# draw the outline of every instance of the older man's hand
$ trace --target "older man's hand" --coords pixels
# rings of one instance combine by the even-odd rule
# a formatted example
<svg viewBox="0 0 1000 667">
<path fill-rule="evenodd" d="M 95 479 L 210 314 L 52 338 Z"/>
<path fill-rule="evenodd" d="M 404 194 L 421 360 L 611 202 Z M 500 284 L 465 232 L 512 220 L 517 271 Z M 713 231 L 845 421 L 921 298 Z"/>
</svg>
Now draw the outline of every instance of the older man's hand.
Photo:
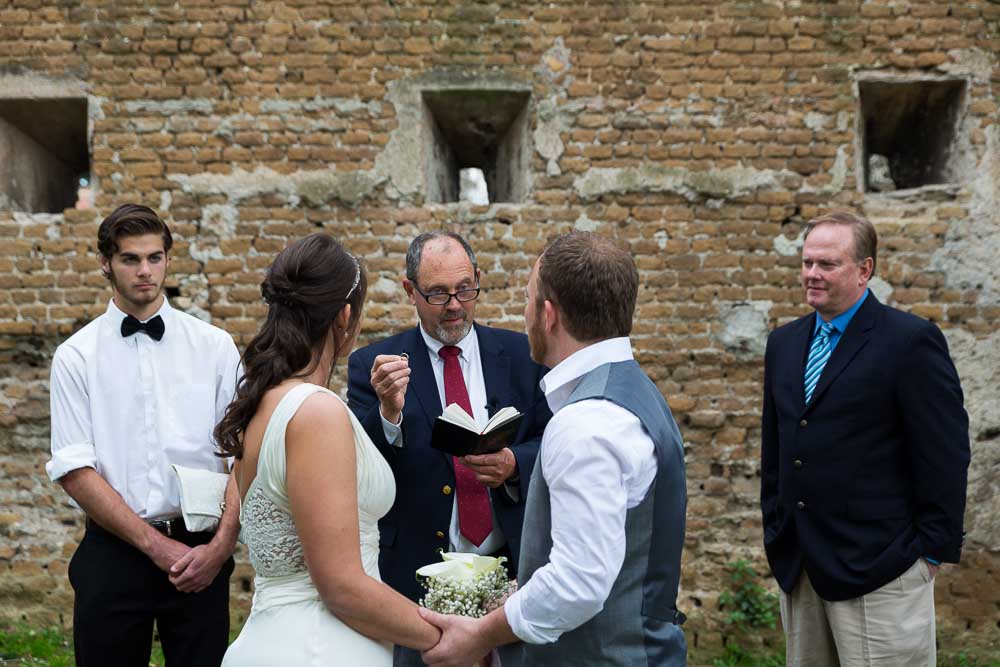
<svg viewBox="0 0 1000 667">
<path fill-rule="evenodd" d="M 407 357 L 403 355 L 378 355 L 374 361 L 371 373 L 371 384 L 379 399 L 381 414 L 387 421 L 398 425 L 405 400 L 405 395 L 409 380 L 410 370 Z"/>
<path fill-rule="evenodd" d="M 476 475 L 478 481 L 491 488 L 495 488 L 507 482 L 517 471 L 517 462 L 513 453 L 508 447 L 491 454 L 465 456 L 460 459 L 462 463 L 472 470 Z"/>
</svg>

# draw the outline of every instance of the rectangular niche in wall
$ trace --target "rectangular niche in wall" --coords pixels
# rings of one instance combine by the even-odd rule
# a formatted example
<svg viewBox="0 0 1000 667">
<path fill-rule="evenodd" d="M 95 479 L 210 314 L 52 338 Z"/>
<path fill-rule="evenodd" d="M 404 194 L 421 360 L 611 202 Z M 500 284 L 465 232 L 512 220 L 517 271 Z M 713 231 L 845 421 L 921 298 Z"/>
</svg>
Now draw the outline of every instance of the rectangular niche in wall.
<svg viewBox="0 0 1000 667">
<path fill-rule="evenodd" d="M 75 206 L 81 189 L 89 185 L 90 159 L 87 136 L 87 99 L 81 98 L 39 99 L 31 98 L 0 98 L 0 209 L 39 213 L 56 213 Z"/>
<path fill-rule="evenodd" d="M 957 121 L 966 85 L 964 80 L 898 80 L 875 79 L 859 81 L 862 153 L 865 191 L 887 191 L 954 182 L 956 177 L 954 161 L 956 156 Z"/>
<path fill-rule="evenodd" d="M 423 112 L 426 139 L 430 144 L 426 169 L 427 201 L 438 203 L 459 201 L 461 169 L 479 168 L 485 178 L 489 202 L 521 202 L 528 192 L 529 148 L 528 115 L 529 90 L 468 89 L 422 90 Z"/>
</svg>

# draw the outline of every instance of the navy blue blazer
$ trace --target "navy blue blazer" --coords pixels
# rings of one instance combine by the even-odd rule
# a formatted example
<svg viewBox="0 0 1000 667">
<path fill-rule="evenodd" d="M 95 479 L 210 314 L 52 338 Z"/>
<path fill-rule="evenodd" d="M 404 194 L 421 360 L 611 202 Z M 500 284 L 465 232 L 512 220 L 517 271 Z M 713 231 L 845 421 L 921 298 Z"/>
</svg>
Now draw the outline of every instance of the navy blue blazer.
<svg viewBox="0 0 1000 667">
<path fill-rule="evenodd" d="M 440 561 L 439 549 L 447 550 L 454 496 L 455 478 L 451 457 L 429 446 L 434 419 L 443 412 L 427 349 L 418 327 L 355 351 L 349 358 L 348 404 L 393 469 L 397 487 L 394 506 L 380 522 L 380 575 L 387 584 L 416 602 L 425 592 L 415 579 L 415 570 L 424 565 Z M 520 499 L 514 502 L 501 487 L 490 490 L 494 512 L 507 541 L 516 571 L 525 500 L 541 437 L 551 413 L 538 383 L 547 370 L 531 360 L 527 338 L 524 334 L 475 324 L 490 415 L 502 408 L 511 405 L 525 415 L 512 449 L 520 478 Z M 370 372 L 376 355 L 408 353 L 411 373 L 402 416 L 403 448 L 390 446 L 385 439 L 377 396 L 370 383 Z"/>
<path fill-rule="evenodd" d="M 944 562 L 958 562 L 962 544 L 967 472 L 970 456 L 967 419 L 960 382 L 941 331 L 930 322 L 885 306 L 870 293 L 848 326 L 823 371 L 808 407 L 804 405 L 803 372 L 815 321 L 813 313 L 773 331 L 766 347 L 762 430 L 761 499 L 765 547 L 770 566 L 782 590 L 791 593 L 804 567 L 816 592 L 827 601 L 845 600 L 866 594 L 897 578 L 922 555 Z"/>
</svg>

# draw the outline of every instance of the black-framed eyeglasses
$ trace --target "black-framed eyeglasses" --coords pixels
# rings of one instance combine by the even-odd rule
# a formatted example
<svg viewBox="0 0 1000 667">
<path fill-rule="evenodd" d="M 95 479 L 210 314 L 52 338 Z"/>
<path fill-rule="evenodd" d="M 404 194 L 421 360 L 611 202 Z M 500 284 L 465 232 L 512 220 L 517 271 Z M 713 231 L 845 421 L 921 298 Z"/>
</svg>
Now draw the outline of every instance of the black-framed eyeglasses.
<svg viewBox="0 0 1000 667">
<path fill-rule="evenodd" d="M 436 306 L 442 306 L 448 304 L 453 297 L 459 302 L 469 302 L 478 298 L 481 290 L 479 286 L 472 288 L 465 288 L 453 293 L 441 292 L 423 293 L 415 283 L 414 283 L 414 290 L 423 297 L 428 304 Z"/>
</svg>

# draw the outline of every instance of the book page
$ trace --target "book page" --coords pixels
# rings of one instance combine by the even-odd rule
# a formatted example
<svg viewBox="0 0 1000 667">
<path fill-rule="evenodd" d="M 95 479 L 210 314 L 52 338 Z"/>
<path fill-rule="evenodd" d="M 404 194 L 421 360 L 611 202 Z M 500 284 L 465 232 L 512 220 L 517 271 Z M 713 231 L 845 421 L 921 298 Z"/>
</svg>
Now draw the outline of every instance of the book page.
<svg viewBox="0 0 1000 667">
<path fill-rule="evenodd" d="M 463 408 L 456 403 L 453 403 L 447 406 L 439 418 L 443 420 L 478 434 L 479 430 L 474 418 L 467 413 Z"/>
<path fill-rule="evenodd" d="M 514 408 L 509 406 L 500 410 L 490 419 L 482 433 L 486 433 L 520 415 L 520 413 Z"/>
</svg>

